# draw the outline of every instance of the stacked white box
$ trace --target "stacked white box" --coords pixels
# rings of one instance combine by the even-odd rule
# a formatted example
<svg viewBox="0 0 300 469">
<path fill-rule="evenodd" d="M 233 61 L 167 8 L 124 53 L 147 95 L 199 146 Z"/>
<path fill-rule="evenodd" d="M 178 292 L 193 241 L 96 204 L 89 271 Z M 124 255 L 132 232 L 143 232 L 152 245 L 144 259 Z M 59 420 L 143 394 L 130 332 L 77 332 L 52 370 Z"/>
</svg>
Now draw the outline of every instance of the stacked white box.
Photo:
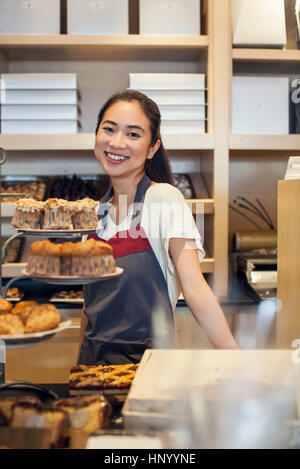
<svg viewBox="0 0 300 469">
<path fill-rule="evenodd" d="M 289 77 L 259 76 L 234 76 L 232 82 L 232 134 L 278 134 L 285 135 L 289 133 Z"/>
<path fill-rule="evenodd" d="M 1 129 L 1 134 L 73 134 L 77 132 L 78 122 L 77 78 L 75 73 L 10 73 L 0 75 Z"/>
<path fill-rule="evenodd" d="M 201 35 L 200 4 L 200 0 L 174 0 L 170 1 L 166 0 L 140 0 L 139 30 L 140 34 L 163 35 Z"/>
<path fill-rule="evenodd" d="M 285 15 L 285 5 L 284 0 L 231 0 L 232 22 L 232 36 L 233 45 L 240 46 L 269 46 L 282 47 L 287 41 Z"/>
<path fill-rule="evenodd" d="M 206 130 L 205 122 L 206 118 L 205 87 L 205 74 L 190 73 L 192 74 L 176 73 L 131 73 L 129 76 L 130 88 L 142 92 L 158 104 L 162 119 L 161 126 L 162 134 L 179 135 L 193 135 L 204 134 Z"/>
<path fill-rule="evenodd" d="M 124 35 L 129 33 L 129 11 L 128 0 L 67 0 L 67 30 L 68 34 L 81 34 Z"/>
<path fill-rule="evenodd" d="M 60 34 L 60 0 L 0 0 L 0 34 Z"/>
</svg>

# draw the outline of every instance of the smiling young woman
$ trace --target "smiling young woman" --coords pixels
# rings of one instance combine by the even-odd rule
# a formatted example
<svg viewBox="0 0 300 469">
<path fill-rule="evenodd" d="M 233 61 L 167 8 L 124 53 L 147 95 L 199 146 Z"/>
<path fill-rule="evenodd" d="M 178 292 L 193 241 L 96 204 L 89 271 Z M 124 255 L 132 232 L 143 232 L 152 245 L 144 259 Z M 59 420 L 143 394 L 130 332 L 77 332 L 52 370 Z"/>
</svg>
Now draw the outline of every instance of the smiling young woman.
<svg viewBox="0 0 300 469">
<path fill-rule="evenodd" d="M 100 110 L 96 129 L 95 156 L 111 180 L 111 187 L 101 201 L 97 237 L 112 245 L 117 265 L 125 270 L 119 278 L 100 283 L 96 282 L 84 287 L 85 304 L 82 315 L 80 349 L 78 363 L 89 365 L 97 364 L 119 364 L 139 361 L 145 349 L 153 346 L 156 331 L 170 337 L 174 334 L 173 313 L 181 290 L 196 320 L 205 331 L 216 348 L 237 348 L 222 311 L 213 293 L 203 277 L 200 264 L 204 254 L 200 236 L 189 208 L 182 195 L 172 184 L 172 177 L 167 157 L 161 140 L 160 129 L 161 118 L 157 105 L 142 93 L 130 89 L 112 96 Z"/>
</svg>

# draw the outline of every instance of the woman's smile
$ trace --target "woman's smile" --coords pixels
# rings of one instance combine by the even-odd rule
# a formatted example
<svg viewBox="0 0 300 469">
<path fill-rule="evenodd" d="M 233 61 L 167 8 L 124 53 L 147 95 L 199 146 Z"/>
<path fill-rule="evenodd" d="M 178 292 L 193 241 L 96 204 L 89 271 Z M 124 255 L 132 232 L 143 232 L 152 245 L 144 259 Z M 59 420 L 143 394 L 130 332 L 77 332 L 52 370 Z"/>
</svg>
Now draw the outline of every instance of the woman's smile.
<svg viewBox="0 0 300 469">
<path fill-rule="evenodd" d="M 124 155 L 119 154 L 107 151 L 105 151 L 105 153 L 107 161 L 108 161 L 113 164 L 119 164 L 129 159 L 129 157 Z"/>
</svg>

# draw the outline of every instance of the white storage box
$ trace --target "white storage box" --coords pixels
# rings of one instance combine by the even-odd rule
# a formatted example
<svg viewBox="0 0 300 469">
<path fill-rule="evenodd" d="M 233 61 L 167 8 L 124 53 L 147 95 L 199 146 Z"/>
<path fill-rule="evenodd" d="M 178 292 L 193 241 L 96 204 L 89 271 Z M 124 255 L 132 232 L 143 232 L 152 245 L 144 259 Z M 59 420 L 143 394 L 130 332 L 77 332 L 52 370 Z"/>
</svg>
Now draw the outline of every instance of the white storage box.
<svg viewBox="0 0 300 469">
<path fill-rule="evenodd" d="M 200 24 L 200 0 L 140 0 L 140 24 L 139 26 L 140 34 L 161 35 L 200 35 L 201 31 Z"/>
<path fill-rule="evenodd" d="M 189 73 L 188 74 L 182 73 L 130 73 L 129 76 L 130 88 L 134 89 L 145 90 L 205 90 L 205 74 Z"/>
<path fill-rule="evenodd" d="M 13 120 L 24 119 L 28 120 L 37 119 L 47 120 L 54 119 L 66 119 L 77 120 L 77 112 L 78 110 L 76 105 L 1 105 L 1 119 L 6 120 Z"/>
<path fill-rule="evenodd" d="M 285 9 L 284 0 L 231 0 L 232 16 L 233 45 L 246 46 L 282 46 L 287 43 L 285 16 Z"/>
<path fill-rule="evenodd" d="M 189 105 L 191 106 L 179 105 L 159 105 L 159 108 L 161 115 L 162 120 L 194 120 L 205 119 L 206 115 L 205 114 L 205 106 Z"/>
<path fill-rule="evenodd" d="M 77 80 L 76 73 L 3 73 L 0 77 L 0 87 L 2 90 L 15 89 L 29 89 L 33 90 L 38 89 L 77 89 Z"/>
<path fill-rule="evenodd" d="M 60 0 L 0 0 L 0 34 L 60 34 Z"/>
<path fill-rule="evenodd" d="M 48 90 L 10 90 L 12 89 L 7 90 L 3 89 L 4 90 L 0 90 L 0 103 L 10 105 L 21 104 L 34 105 L 43 105 L 50 104 L 54 105 L 59 104 L 59 105 L 76 104 L 77 102 L 77 90 L 60 89 Z"/>
<path fill-rule="evenodd" d="M 77 133 L 78 125 L 77 121 L 67 120 L 1 120 L 1 133 L 4 134 L 73 134 Z"/>
<path fill-rule="evenodd" d="M 67 0 L 67 32 L 70 34 L 98 34 L 102 35 L 113 34 L 120 35 L 129 33 L 129 23 L 128 0 Z"/>
<path fill-rule="evenodd" d="M 144 90 L 140 89 L 139 91 L 145 94 L 151 99 L 158 105 L 205 105 L 205 90 Z"/>
<path fill-rule="evenodd" d="M 232 134 L 289 134 L 289 77 L 284 77 L 234 76 L 232 83 Z"/>
</svg>

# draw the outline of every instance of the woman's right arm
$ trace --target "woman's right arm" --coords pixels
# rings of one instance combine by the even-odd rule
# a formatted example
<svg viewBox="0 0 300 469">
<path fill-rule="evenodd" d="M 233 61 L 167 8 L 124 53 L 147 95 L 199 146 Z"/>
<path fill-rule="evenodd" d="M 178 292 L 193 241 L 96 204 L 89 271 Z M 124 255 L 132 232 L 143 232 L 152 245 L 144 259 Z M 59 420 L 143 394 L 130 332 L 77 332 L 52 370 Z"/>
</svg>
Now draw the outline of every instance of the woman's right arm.
<svg viewBox="0 0 300 469">
<path fill-rule="evenodd" d="M 80 332 L 79 343 L 79 350 L 78 355 L 80 352 L 80 351 L 82 344 L 84 336 L 84 331 L 86 327 L 87 323 L 88 322 L 87 317 L 84 312 L 85 310 L 85 306 L 83 306 L 81 316 Z"/>
</svg>

